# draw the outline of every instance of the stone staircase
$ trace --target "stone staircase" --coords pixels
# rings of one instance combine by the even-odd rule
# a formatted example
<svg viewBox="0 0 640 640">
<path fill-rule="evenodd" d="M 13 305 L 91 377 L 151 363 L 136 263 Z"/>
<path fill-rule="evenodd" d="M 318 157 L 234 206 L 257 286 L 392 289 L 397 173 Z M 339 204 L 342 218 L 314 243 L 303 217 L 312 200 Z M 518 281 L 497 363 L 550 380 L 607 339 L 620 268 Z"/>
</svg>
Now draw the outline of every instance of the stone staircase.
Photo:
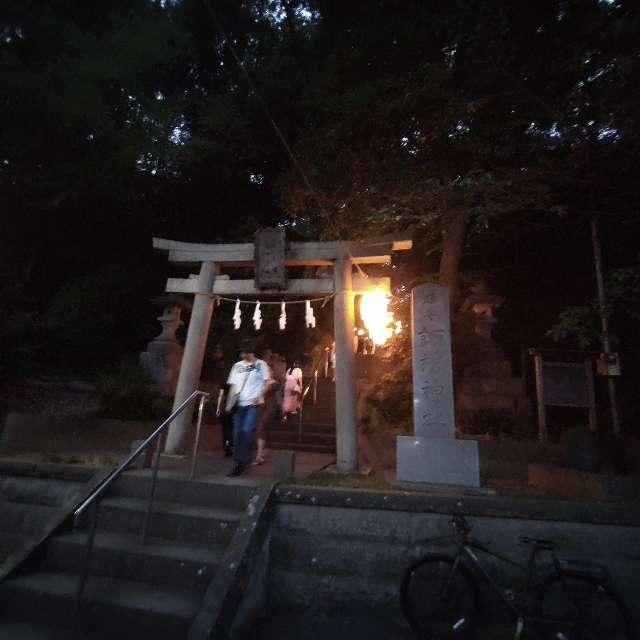
<svg viewBox="0 0 640 640">
<path fill-rule="evenodd" d="M 335 454 L 335 440 L 336 436 L 335 421 L 335 384 L 328 379 L 320 378 L 318 383 L 316 404 L 314 406 L 311 391 L 304 401 L 302 426 L 301 430 L 297 416 L 289 418 L 287 422 L 274 421 L 269 427 L 267 446 L 272 449 L 284 449 L 298 451 Z"/>
<path fill-rule="evenodd" d="M 195 616 L 202 607 L 205 592 L 220 565 L 224 553 L 255 489 L 250 483 L 228 484 L 159 477 L 147 544 L 141 544 L 140 535 L 150 484 L 149 472 L 129 472 L 120 477 L 101 503 L 89 575 L 86 585 L 81 616 L 81 632 L 78 637 L 99 640 L 116 637 L 120 640 L 153 638 L 157 640 L 186 639 Z M 74 531 L 63 531 L 50 538 L 35 559 L 0 585 L 0 637 L 4 640 L 69 640 L 76 594 L 89 531 L 81 529 Z"/>
<path fill-rule="evenodd" d="M 69 509 L 87 489 L 96 474 L 96 470 L 81 467 L 62 469 L 57 465 L 2 461 L 0 467 L 0 580 L 16 566 L 54 529 L 64 520 Z"/>
</svg>

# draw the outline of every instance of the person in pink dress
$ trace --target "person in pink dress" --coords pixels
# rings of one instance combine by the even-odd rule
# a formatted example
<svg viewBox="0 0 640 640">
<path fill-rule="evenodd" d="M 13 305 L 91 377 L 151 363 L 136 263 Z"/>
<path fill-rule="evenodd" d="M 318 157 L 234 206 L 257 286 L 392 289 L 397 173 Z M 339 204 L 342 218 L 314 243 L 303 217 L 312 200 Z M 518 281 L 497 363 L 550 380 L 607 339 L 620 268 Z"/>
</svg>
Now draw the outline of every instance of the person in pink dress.
<svg viewBox="0 0 640 640">
<path fill-rule="evenodd" d="M 287 420 L 288 415 L 297 413 L 299 409 L 302 393 L 302 371 L 297 361 L 294 361 L 292 365 L 286 372 L 282 407 L 283 421 Z"/>
</svg>

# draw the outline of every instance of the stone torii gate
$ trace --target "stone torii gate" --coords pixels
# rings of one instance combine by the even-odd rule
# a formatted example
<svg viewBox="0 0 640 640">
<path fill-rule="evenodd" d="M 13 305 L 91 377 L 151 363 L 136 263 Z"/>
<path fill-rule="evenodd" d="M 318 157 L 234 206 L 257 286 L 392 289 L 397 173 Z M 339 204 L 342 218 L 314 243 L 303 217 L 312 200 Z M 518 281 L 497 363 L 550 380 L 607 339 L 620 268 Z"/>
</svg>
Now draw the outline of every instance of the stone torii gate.
<svg viewBox="0 0 640 640">
<path fill-rule="evenodd" d="M 389 278 L 364 278 L 353 275 L 353 266 L 359 264 L 383 264 L 391 261 L 391 251 L 410 250 L 413 241 L 384 238 L 363 241 L 295 242 L 285 244 L 283 230 L 268 229 L 256 235 L 257 242 L 261 233 L 267 234 L 266 242 L 234 244 L 200 244 L 153 238 L 153 248 L 168 252 L 168 261 L 183 266 L 199 266 L 199 272 L 187 278 L 169 278 L 166 287 L 168 293 L 194 294 L 194 299 L 174 401 L 174 410 L 198 387 L 216 295 L 235 297 L 247 295 L 313 296 L 334 295 L 334 324 L 336 359 L 336 445 L 338 469 L 343 472 L 355 471 L 357 467 L 357 400 L 353 343 L 354 321 L 354 296 L 378 286 L 389 288 Z M 192 419 L 193 409 L 181 413 L 171 424 L 165 446 L 165 453 L 179 454 L 184 451 L 187 432 Z M 333 267 L 333 278 L 301 279 L 286 279 L 285 268 L 305 266 Z M 225 267 L 260 267 L 266 258 L 270 263 L 267 269 L 256 269 L 255 279 L 231 280 L 220 272 Z"/>
</svg>

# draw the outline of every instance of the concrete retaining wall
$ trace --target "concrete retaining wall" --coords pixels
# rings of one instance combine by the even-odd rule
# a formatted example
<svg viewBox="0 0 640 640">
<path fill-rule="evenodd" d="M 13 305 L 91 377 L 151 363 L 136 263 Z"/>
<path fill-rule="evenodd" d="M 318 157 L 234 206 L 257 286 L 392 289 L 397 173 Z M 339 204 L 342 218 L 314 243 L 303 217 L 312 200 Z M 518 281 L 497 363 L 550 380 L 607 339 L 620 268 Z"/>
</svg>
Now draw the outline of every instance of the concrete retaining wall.
<svg viewBox="0 0 640 640">
<path fill-rule="evenodd" d="M 152 422 L 137 422 L 64 415 L 60 416 L 11 412 L 6 417 L 4 425 L 0 433 L 0 450 L 4 453 L 38 451 L 49 453 L 57 452 L 117 452 L 124 453 L 128 452 L 132 441 L 146 437 L 156 425 Z"/>
<path fill-rule="evenodd" d="M 13 411 L 8 413 L 0 429 L 0 453 L 5 454 L 32 452 L 68 454 L 91 454 L 110 453 L 115 455 L 129 453 L 132 442 L 146 438 L 161 421 L 128 421 L 77 415 L 53 415 L 30 413 L 21 413 Z M 221 450 L 221 441 L 220 424 L 204 424 L 201 438 L 200 451 Z M 187 438 L 187 450 L 191 452 L 195 436 L 195 425 L 191 425 Z"/>
<path fill-rule="evenodd" d="M 602 564 L 610 570 L 615 584 L 632 608 L 640 599 L 640 518 L 622 509 L 602 508 L 556 502 L 512 501 L 491 497 L 463 498 L 396 493 L 374 493 L 304 487 L 280 487 L 277 492 L 272 538 L 270 584 L 271 606 L 275 608 L 299 607 L 336 610 L 344 606 L 375 606 L 399 617 L 398 590 L 403 571 L 410 561 L 429 550 L 448 550 L 441 545 L 429 544 L 425 539 L 449 534 L 449 515 L 455 507 L 467 515 L 476 539 L 487 544 L 497 552 L 524 562 L 527 549 L 517 544 L 520 535 L 555 539 L 558 544 L 558 555 Z M 513 580 L 515 576 L 492 564 L 490 570 L 498 578 Z"/>
</svg>

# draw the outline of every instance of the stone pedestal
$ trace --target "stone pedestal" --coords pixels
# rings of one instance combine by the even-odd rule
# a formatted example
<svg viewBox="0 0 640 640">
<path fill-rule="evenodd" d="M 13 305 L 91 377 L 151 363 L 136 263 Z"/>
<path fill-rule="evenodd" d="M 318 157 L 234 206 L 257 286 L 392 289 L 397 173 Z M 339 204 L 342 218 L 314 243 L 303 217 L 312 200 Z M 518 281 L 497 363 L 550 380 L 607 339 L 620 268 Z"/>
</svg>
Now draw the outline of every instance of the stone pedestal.
<svg viewBox="0 0 640 640">
<path fill-rule="evenodd" d="M 290 451 L 282 450 L 273 452 L 273 475 L 276 481 L 284 482 L 290 479 L 295 473 L 295 451 Z"/>
<path fill-rule="evenodd" d="M 458 440 L 450 438 L 433 438 L 414 436 L 398 436 L 397 441 L 398 481 L 420 483 L 457 485 L 478 487 L 480 472 L 477 440 Z"/>
<path fill-rule="evenodd" d="M 412 328 L 414 423 L 415 437 L 399 436 L 397 442 L 397 479 L 401 482 L 412 482 L 479 486 L 479 462 L 477 441 L 459 441 L 455 439 L 450 318 L 448 290 L 444 287 L 430 283 L 416 287 L 412 292 Z"/>
</svg>

